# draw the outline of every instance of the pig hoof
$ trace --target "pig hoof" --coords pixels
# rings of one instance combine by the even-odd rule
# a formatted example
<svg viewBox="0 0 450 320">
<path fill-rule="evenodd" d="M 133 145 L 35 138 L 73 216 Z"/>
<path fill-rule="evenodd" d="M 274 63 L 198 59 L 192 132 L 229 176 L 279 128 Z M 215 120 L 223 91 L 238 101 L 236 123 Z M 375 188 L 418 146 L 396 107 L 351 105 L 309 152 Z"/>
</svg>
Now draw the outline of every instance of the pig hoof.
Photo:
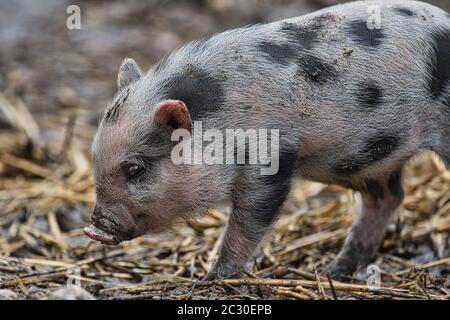
<svg viewBox="0 0 450 320">
<path fill-rule="evenodd" d="M 214 271 L 209 271 L 205 277 L 204 276 L 203 281 L 211 281 L 220 279 L 229 278 L 235 274 L 236 273 L 230 273 L 222 271 L 216 271 L 212 270 Z"/>
<path fill-rule="evenodd" d="M 240 275 L 240 269 L 236 267 L 232 266 L 217 266 L 212 268 L 211 268 L 209 272 L 207 274 L 203 279 L 205 281 L 212 281 L 212 280 L 228 278 L 235 277 L 239 277 Z"/>
<path fill-rule="evenodd" d="M 353 272 L 352 268 L 342 264 L 337 261 L 333 261 L 329 264 L 328 264 L 322 272 L 322 275 L 330 275 L 332 279 L 342 281 L 349 280 L 352 278 Z"/>
<path fill-rule="evenodd" d="M 208 272 L 204 278 L 203 277 L 202 281 L 211 281 L 215 280 L 220 279 L 220 278 L 217 273 L 213 272 Z"/>
</svg>

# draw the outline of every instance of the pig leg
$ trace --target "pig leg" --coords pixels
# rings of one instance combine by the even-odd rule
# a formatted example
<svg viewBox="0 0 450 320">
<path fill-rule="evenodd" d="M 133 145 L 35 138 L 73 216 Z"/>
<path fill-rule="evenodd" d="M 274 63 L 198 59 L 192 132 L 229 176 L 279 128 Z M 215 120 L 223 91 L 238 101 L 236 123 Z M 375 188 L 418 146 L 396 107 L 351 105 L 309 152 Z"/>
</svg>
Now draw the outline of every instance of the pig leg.
<svg viewBox="0 0 450 320">
<path fill-rule="evenodd" d="M 391 221 L 392 217 L 402 202 L 404 197 L 404 193 L 401 181 L 401 169 L 390 175 L 388 179 L 371 180 L 365 181 L 364 186 L 361 191 L 362 201 L 362 209 L 358 218 L 353 224 L 340 252 L 331 264 L 326 267 L 324 274 L 328 273 L 335 278 L 345 278 L 350 276 L 360 268 L 368 264 L 376 254 L 385 234 L 388 225 Z"/>
<path fill-rule="evenodd" d="M 233 209 L 223 236 L 218 258 L 206 276 L 205 280 L 209 280 L 231 276 L 246 268 L 256 249 L 273 222 L 283 203 L 286 199 L 290 189 L 296 155 L 294 153 L 290 156 L 280 156 L 280 164 L 278 173 L 270 176 L 261 176 L 258 170 L 246 168 L 236 183 L 232 195 Z"/>
</svg>

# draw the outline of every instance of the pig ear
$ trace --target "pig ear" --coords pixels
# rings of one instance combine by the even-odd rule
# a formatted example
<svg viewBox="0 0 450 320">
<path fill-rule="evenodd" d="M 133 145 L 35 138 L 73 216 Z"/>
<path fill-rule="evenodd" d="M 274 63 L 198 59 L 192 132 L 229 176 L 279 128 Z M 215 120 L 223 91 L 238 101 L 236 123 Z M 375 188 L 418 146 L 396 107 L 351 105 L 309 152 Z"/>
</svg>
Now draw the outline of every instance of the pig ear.
<svg viewBox="0 0 450 320">
<path fill-rule="evenodd" d="M 137 64 L 133 59 L 129 58 L 125 58 L 120 67 L 119 70 L 117 81 L 118 90 L 120 91 L 130 84 L 131 83 L 137 80 L 142 76 L 142 72 Z"/>
<path fill-rule="evenodd" d="M 188 130 L 190 133 L 192 127 L 189 112 L 186 106 L 182 101 L 178 100 L 167 100 L 162 102 L 156 107 L 154 115 L 154 122 L 159 125 L 173 129 L 171 130 L 182 128 Z"/>
</svg>

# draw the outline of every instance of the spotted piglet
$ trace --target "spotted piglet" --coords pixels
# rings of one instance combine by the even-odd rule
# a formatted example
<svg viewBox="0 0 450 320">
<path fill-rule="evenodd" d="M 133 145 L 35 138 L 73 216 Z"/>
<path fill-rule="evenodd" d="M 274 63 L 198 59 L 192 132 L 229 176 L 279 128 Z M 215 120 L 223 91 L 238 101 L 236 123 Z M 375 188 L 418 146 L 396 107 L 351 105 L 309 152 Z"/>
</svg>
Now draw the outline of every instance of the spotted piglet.
<svg viewBox="0 0 450 320">
<path fill-rule="evenodd" d="M 246 267 L 289 194 L 292 180 L 296 176 L 328 184 L 339 184 L 361 193 L 362 207 L 359 216 L 353 224 L 341 251 L 325 271 L 336 277 L 350 275 L 368 263 L 376 254 L 391 218 L 403 201 L 402 169 L 409 158 L 424 151 L 435 151 L 448 166 L 450 162 L 450 14 L 440 9 L 421 2 L 396 0 L 392 1 L 360 1 L 332 7 L 303 16 L 266 24 L 259 24 L 224 32 L 186 45 L 165 58 L 144 74 L 131 58 L 123 62 L 118 75 L 118 93 L 104 114 L 93 144 L 94 175 L 97 199 L 90 226 L 84 230 L 89 237 L 111 245 L 151 232 L 165 231 L 176 220 L 213 207 L 223 201 L 229 201 L 232 210 L 222 241 L 218 257 L 207 275 L 207 279 L 230 276 Z M 195 136 L 211 130 L 220 133 L 239 128 L 243 130 L 266 129 L 277 133 L 277 170 L 271 174 L 261 173 L 268 163 L 175 163 L 172 152 L 179 141 L 172 141 L 173 133 L 183 130 Z M 227 148 L 224 157 L 238 156 L 236 150 Z M 247 150 L 243 158 L 249 159 Z"/>
</svg>

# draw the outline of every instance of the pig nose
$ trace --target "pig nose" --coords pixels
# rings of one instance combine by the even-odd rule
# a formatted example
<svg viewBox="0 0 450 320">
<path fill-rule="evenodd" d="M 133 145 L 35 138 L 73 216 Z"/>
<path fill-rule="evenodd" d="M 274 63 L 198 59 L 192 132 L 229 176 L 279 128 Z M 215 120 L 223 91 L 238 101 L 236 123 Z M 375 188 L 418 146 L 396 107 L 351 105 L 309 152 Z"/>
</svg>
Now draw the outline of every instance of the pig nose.
<svg viewBox="0 0 450 320">
<path fill-rule="evenodd" d="M 95 227 L 100 228 L 102 229 L 108 226 L 105 225 L 105 218 L 104 213 L 101 207 L 100 207 L 96 204 L 93 211 L 92 210 L 91 224 L 97 226 Z"/>
<path fill-rule="evenodd" d="M 102 213 L 102 209 L 96 204 L 93 211 L 91 221 L 91 226 L 84 228 L 84 233 L 90 238 L 94 240 L 102 242 L 103 244 L 112 245 L 118 245 L 119 241 L 116 236 L 113 235 L 106 231 L 105 228 L 106 227 L 102 222 L 103 218 Z"/>
<path fill-rule="evenodd" d="M 95 206 L 92 213 L 91 218 L 91 222 L 93 225 L 97 225 L 100 226 L 102 217 L 102 212 L 101 208 L 97 205 L 95 205 Z"/>
<path fill-rule="evenodd" d="M 96 216 L 97 216 L 101 215 L 102 211 L 102 209 L 97 205 L 96 204 L 93 210 L 93 214 L 91 215 Z"/>
<path fill-rule="evenodd" d="M 97 205 L 96 204 L 93 210 L 91 218 L 91 222 L 92 224 L 97 226 L 100 227 L 102 226 L 102 220 L 104 220 L 104 217 L 102 208 Z"/>
</svg>

